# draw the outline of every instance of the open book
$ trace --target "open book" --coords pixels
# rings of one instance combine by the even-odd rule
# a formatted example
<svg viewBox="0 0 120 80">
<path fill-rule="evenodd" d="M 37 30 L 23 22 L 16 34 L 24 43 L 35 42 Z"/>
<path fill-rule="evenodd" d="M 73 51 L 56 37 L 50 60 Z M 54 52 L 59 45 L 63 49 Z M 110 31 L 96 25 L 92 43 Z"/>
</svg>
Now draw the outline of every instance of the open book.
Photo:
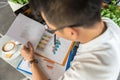
<svg viewBox="0 0 120 80">
<path fill-rule="evenodd" d="M 32 44 L 35 50 L 38 54 L 39 55 L 49 59 L 53 61 L 62 65 L 65 65 L 66 61 L 71 49 L 72 49 L 73 45 L 73 42 L 59 37 L 57 37 L 56 43 L 56 47 L 54 48 L 53 49 L 54 45 L 54 41 L 53 34 L 51 34 L 45 31 L 45 25 L 42 24 L 21 14 L 19 14 L 16 18 L 15 20 L 11 26 L 6 34 L 8 36 L 14 39 L 22 44 L 26 45 L 26 44 L 29 40 Z"/>
</svg>

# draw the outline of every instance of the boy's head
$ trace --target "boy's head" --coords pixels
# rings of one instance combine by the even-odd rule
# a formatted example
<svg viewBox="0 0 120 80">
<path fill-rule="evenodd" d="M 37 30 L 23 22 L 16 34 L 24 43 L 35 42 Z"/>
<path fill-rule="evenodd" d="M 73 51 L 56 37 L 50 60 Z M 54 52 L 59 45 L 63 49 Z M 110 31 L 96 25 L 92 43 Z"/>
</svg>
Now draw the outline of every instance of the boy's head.
<svg viewBox="0 0 120 80">
<path fill-rule="evenodd" d="M 73 29 L 74 31 L 74 28 L 81 27 L 90 27 L 97 23 L 97 22 L 101 21 L 101 17 L 100 15 L 102 0 L 30 0 L 31 7 L 35 13 L 40 14 L 41 14 L 43 18 L 46 22 L 49 27 L 50 28 L 54 30 L 55 29 L 62 27 L 67 27 L 62 29 L 57 33 L 57 30 L 56 33 L 57 34 L 65 38 L 72 40 L 75 40 L 70 38 L 70 37 L 72 34 L 72 32 L 70 36 L 69 33 L 66 34 L 63 33 L 67 33 L 62 30 L 67 30 L 67 32 L 68 32 L 72 31 L 69 29 Z M 68 34 L 68 36 L 63 36 L 66 35 L 67 35 Z"/>
</svg>

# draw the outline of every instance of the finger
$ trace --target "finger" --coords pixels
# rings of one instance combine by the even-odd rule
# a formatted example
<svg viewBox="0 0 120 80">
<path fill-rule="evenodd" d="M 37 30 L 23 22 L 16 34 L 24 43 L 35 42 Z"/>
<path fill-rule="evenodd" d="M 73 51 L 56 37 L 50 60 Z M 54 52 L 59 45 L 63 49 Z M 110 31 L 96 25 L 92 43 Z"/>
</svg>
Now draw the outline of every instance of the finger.
<svg viewBox="0 0 120 80">
<path fill-rule="evenodd" d="M 22 45 L 21 50 L 26 50 L 28 48 L 26 46 Z"/>
<path fill-rule="evenodd" d="M 34 49 L 31 43 L 32 42 L 28 42 L 27 44 L 30 50 L 33 51 L 34 51 Z"/>
<path fill-rule="evenodd" d="M 29 50 L 25 47 L 27 46 L 22 45 L 20 52 L 21 50 L 21 52 Z"/>
<path fill-rule="evenodd" d="M 23 54 L 24 46 L 22 45 L 20 50 L 21 56 Z"/>
</svg>

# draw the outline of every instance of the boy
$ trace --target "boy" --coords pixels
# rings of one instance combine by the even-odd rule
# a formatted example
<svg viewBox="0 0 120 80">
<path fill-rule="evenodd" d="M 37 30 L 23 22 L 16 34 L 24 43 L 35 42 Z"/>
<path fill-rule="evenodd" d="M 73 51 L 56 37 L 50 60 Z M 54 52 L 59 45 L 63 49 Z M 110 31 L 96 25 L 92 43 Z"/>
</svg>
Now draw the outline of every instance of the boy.
<svg viewBox="0 0 120 80">
<path fill-rule="evenodd" d="M 72 60 L 71 67 L 57 80 L 117 80 L 120 68 L 120 30 L 118 26 L 111 20 L 107 18 L 102 18 L 101 20 L 101 14 L 100 16 L 102 0 L 30 0 L 31 7 L 32 9 L 36 14 L 36 15 L 41 14 L 43 18 L 48 26 L 48 29 L 46 29 L 48 32 L 53 33 L 59 36 L 69 40 L 75 41 L 79 41 L 80 43 L 76 56 L 75 56 L 73 62 Z M 24 46 L 22 47 L 21 52 L 22 56 L 31 63 L 31 67 L 33 75 L 33 80 L 48 80 L 46 76 L 42 73 L 41 69 L 39 69 L 37 65 L 37 61 L 35 58 L 34 53 L 35 53 L 31 43 L 28 43 L 28 49 Z"/>
</svg>

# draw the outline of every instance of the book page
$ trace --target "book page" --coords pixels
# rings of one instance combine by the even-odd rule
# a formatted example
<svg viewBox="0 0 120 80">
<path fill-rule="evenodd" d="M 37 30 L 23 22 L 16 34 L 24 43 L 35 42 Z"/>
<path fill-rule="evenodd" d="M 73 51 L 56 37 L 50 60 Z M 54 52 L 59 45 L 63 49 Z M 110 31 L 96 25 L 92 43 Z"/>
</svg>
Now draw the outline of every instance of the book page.
<svg viewBox="0 0 120 80">
<path fill-rule="evenodd" d="M 39 43 L 37 49 L 38 54 L 43 55 L 41 56 L 47 57 L 47 58 L 60 64 L 63 64 L 64 59 L 65 59 L 68 52 L 72 43 L 73 42 L 59 37 L 56 38 L 56 46 L 54 46 L 54 39 L 53 35 L 50 35 L 50 34 L 46 32 L 46 34 L 45 32 L 43 37 L 42 35 L 42 38 L 40 39 L 42 39 Z"/>
<path fill-rule="evenodd" d="M 6 34 L 8 36 L 14 39 L 22 44 L 27 45 L 25 44 L 29 41 L 34 45 L 32 46 L 36 49 L 38 43 L 42 35 L 45 30 L 44 26 L 36 21 L 25 16 L 21 14 L 19 14 L 16 18 L 12 25 L 11 26 Z"/>
</svg>

